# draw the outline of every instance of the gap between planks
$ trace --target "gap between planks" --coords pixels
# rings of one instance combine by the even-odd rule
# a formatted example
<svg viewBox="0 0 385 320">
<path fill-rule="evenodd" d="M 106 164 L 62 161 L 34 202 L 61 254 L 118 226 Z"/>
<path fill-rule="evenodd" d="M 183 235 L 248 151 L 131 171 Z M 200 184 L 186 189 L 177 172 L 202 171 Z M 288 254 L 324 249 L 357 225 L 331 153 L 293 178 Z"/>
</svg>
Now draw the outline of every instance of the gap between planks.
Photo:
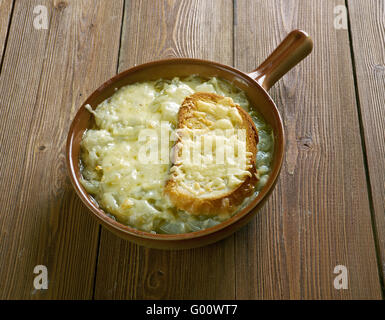
<svg viewBox="0 0 385 320">
<path fill-rule="evenodd" d="M 385 299 L 384 271 L 381 262 L 381 255 L 379 243 L 379 237 L 375 219 L 375 214 L 372 191 L 371 181 L 369 171 L 369 166 L 367 156 L 367 149 L 365 141 L 365 135 L 362 117 L 362 111 L 358 87 L 357 72 L 356 67 L 356 63 L 353 45 L 352 31 L 351 24 L 348 0 L 345 0 L 345 5 L 347 12 L 348 31 L 349 43 L 352 67 L 356 102 L 358 117 L 360 135 L 360 140 L 363 153 L 363 158 L 369 202 L 372 229 L 376 255 L 377 264 L 379 279 L 381 290 L 382 299 Z"/>
<path fill-rule="evenodd" d="M 4 59 L 7 46 L 10 29 L 11 24 L 13 16 L 14 9 L 16 0 L 13 0 L 11 6 L 11 8 L 8 21 L 6 34 L 3 45 L 2 52 L 0 52 L 1 61 L 0 62 L 0 75 L 2 70 Z"/>
</svg>

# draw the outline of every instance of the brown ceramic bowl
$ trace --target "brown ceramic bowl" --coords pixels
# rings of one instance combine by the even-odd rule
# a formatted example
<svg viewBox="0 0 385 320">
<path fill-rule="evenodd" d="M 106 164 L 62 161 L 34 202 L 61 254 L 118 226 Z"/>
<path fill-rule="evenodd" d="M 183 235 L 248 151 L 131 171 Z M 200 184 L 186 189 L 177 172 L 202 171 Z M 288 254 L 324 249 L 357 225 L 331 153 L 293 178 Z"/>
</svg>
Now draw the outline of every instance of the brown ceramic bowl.
<svg viewBox="0 0 385 320">
<path fill-rule="evenodd" d="M 248 74 L 242 72 L 232 67 L 209 61 L 195 59 L 181 58 L 156 61 L 136 66 L 115 76 L 100 87 L 84 102 L 74 119 L 70 128 L 67 141 L 67 164 L 71 181 L 77 193 L 93 215 L 101 224 L 118 236 L 144 246 L 155 248 L 170 249 L 179 249 L 203 246 L 220 240 L 230 235 L 248 222 L 253 217 L 272 191 L 277 180 L 283 160 L 285 143 L 282 119 L 275 104 L 267 92 L 270 87 L 289 70 L 310 53 L 313 45 L 310 37 L 304 32 L 300 30 L 294 30 L 288 35 L 271 55 L 254 71 Z M 229 219 L 213 227 L 195 232 L 171 235 L 147 233 L 122 224 L 109 217 L 98 206 L 86 191 L 79 181 L 81 174 L 79 165 L 80 145 L 83 133 L 91 124 L 91 115 L 85 108 L 86 103 L 95 108 L 100 103 L 113 94 L 117 88 L 141 81 L 155 80 L 160 78 L 169 79 L 176 77 L 185 77 L 193 74 L 197 74 L 203 77 L 218 77 L 228 80 L 246 93 L 251 105 L 263 116 L 265 120 L 273 129 L 275 142 L 271 173 L 268 181 L 258 195 L 249 205 Z"/>
</svg>

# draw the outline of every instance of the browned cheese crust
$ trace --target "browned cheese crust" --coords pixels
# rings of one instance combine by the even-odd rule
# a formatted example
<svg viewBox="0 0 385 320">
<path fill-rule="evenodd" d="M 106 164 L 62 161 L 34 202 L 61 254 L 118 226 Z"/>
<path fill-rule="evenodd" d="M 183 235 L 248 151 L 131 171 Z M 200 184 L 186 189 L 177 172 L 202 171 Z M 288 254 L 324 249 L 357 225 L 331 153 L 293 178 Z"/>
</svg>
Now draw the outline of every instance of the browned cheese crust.
<svg viewBox="0 0 385 320">
<path fill-rule="evenodd" d="M 255 186 L 258 181 L 256 167 L 256 160 L 258 137 L 258 133 L 254 123 L 248 113 L 237 104 L 231 105 L 236 107 L 243 120 L 243 128 L 246 129 L 246 151 L 253 153 L 248 164 L 253 166 L 249 170 L 252 176 L 246 176 L 244 181 L 239 186 L 219 197 L 205 198 L 196 197 L 182 187 L 174 178 L 172 173 L 165 186 L 165 192 L 176 207 L 193 215 L 205 215 L 212 216 L 232 213 L 242 203 L 245 198 L 253 193 Z M 200 129 L 206 127 L 206 123 L 202 119 L 198 119 L 194 116 L 194 112 L 197 108 L 196 101 L 204 101 L 216 104 L 225 97 L 211 93 L 203 93 L 199 92 L 185 98 L 179 111 L 178 118 L 178 128 Z M 173 153 L 177 154 L 179 150 L 175 149 Z M 180 142 L 180 137 L 176 145 Z"/>
</svg>

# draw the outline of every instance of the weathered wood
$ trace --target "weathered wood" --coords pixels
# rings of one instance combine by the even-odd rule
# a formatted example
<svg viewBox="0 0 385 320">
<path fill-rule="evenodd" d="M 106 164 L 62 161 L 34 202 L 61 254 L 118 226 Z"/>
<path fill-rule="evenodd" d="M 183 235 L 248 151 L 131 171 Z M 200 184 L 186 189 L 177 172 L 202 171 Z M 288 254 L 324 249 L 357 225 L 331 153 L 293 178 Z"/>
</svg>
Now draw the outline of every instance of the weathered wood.
<svg viewBox="0 0 385 320">
<path fill-rule="evenodd" d="M 116 73 L 123 1 L 30 1 L 16 0 L 0 82 L 0 177 L 0 234 L 0 298 L 6 299 L 68 298 L 72 299 L 92 297 L 99 228 L 75 194 L 69 180 L 65 163 L 65 143 L 70 123 L 81 103 L 98 85 Z M 33 8 L 37 5 L 46 5 L 49 16 L 49 30 L 35 30 L 33 26 Z M 33 285 L 35 265 L 45 265 L 48 269 L 48 290 L 35 290 Z"/>
<path fill-rule="evenodd" d="M 124 1 L 64 0 L 0 0 L 0 58 L 3 62 L 0 81 L 0 299 L 91 299 L 95 285 L 95 298 L 231 299 L 288 298 L 318 299 L 381 298 L 378 267 L 385 265 L 385 186 L 384 39 L 384 2 L 379 0 L 363 1 L 347 0 L 351 30 L 335 30 L 333 8 L 345 4 L 343 0 L 319 1 L 269 0 L 173 0 L 151 1 L 129 0 Z M 200 249 L 173 252 L 145 249 L 121 240 L 102 228 L 99 258 L 96 266 L 99 228 L 73 191 L 65 167 L 65 142 L 70 122 L 82 102 L 98 86 L 116 73 L 139 63 L 166 57 L 184 56 L 210 59 L 251 71 L 267 56 L 289 31 L 298 27 L 309 32 L 315 41 L 314 52 L 270 90 L 284 118 L 287 140 L 286 157 L 279 182 L 272 196 L 253 222 L 225 241 Z M 49 288 L 45 291 L 33 290 L 34 267 L 41 264 L 48 267 Z M 48 6 L 49 30 L 35 30 L 33 8 L 38 5 Z M 345 265 L 348 269 L 348 290 L 336 290 L 333 285 L 335 265 Z M 121 22 L 124 8 L 124 24 L 119 55 Z M 380 261 L 376 261 L 374 237 L 377 241 Z M 366 181 L 364 156 L 370 180 Z M 354 71 L 357 80 L 354 88 Z"/>
<path fill-rule="evenodd" d="M 9 22 L 11 18 L 12 7 L 13 5 L 13 0 L 0 0 L 0 62 L 2 61 L 3 53 L 6 39 L 8 31 Z"/>
<path fill-rule="evenodd" d="M 203 248 L 185 251 L 174 252 L 146 249 L 128 243 L 103 230 L 101 239 L 96 281 L 95 298 L 124 299 L 130 298 L 145 299 L 149 298 L 160 299 L 197 299 L 234 298 L 235 290 L 234 267 L 234 241 L 233 237 L 214 245 Z M 228 0 L 158 1 L 126 1 L 125 15 L 120 56 L 120 70 L 148 61 L 168 57 L 180 57 L 184 56 L 210 59 L 229 64 L 233 63 L 232 41 L 233 2 Z"/>
<path fill-rule="evenodd" d="M 374 220 L 379 249 L 380 265 L 382 269 L 382 275 L 384 278 L 385 258 L 385 17 L 385 2 L 381 0 L 373 0 L 369 1 L 348 1 L 348 5 L 352 38 L 352 43 L 354 55 L 354 63 L 357 80 L 358 98 L 360 106 L 368 167 L 370 179 L 371 195 L 373 206 Z"/>
<path fill-rule="evenodd" d="M 316 299 L 381 298 L 381 292 L 372 229 L 355 93 L 348 30 L 335 30 L 333 8 L 342 1 L 272 1 L 236 0 L 235 65 L 244 70 L 251 70 L 267 56 L 290 30 L 298 28 L 308 31 L 314 41 L 314 51 L 306 60 L 289 73 L 271 89 L 271 93 L 279 108 L 284 120 L 287 140 L 286 157 L 277 187 L 263 210 L 259 212 L 255 221 L 236 234 L 236 297 L 242 299 L 257 298 Z M 333 283 L 336 276 L 333 272 L 336 265 L 345 265 L 348 270 L 348 290 L 335 290 Z M 371 133 L 380 143 L 380 127 Z M 368 45 L 362 55 L 371 55 L 372 47 Z M 380 95 L 374 97 L 380 110 Z M 378 38 L 374 37 L 367 41 L 373 42 Z M 382 52 L 377 49 L 376 56 Z M 368 117 L 367 124 L 372 123 Z"/>
</svg>

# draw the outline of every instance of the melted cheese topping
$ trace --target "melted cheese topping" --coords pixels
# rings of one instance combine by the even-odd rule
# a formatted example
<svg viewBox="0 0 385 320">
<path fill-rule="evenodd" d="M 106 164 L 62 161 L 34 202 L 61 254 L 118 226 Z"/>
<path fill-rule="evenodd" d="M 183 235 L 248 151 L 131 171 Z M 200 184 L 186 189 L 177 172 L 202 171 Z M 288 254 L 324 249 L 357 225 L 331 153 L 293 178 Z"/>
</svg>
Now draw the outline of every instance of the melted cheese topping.
<svg viewBox="0 0 385 320">
<path fill-rule="evenodd" d="M 121 88 L 112 96 L 103 102 L 93 111 L 89 105 L 88 109 L 95 117 L 95 126 L 85 132 L 81 145 L 82 184 L 104 210 L 118 221 L 144 231 L 166 233 L 181 233 L 194 231 L 206 228 L 221 222 L 219 218 L 192 216 L 175 208 L 163 193 L 163 189 L 169 174 L 170 163 L 166 162 L 144 164 L 140 157 L 141 147 L 146 146 L 150 151 L 155 149 L 156 141 L 149 139 L 145 143 L 141 138 L 141 132 L 147 128 L 160 135 L 164 126 L 172 133 L 176 128 L 178 111 L 185 97 L 197 92 L 210 92 L 231 98 L 244 109 L 248 110 L 249 104 L 243 92 L 226 82 L 215 78 L 208 80 L 193 76 L 185 79 L 162 80 L 131 84 Z M 264 166 L 264 176 L 268 177 L 272 148 L 272 135 L 267 130 L 266 138 L 261 140 L 266 142 L 265 155 L 259 155 L 261 168 Z M 229 128 L 235 124 L 239 115 L 234 112 L 224 119 L 215 121 L 217 128 Z M 200 108 L 209 110 L 214 118 L 227 111 L 203 104 Z M 234 174 L 232 179 L 228 181 L 229 185 L 236 185 L 243 174 Z M 205 179 L 212 179 L 214 188 L 216 182 L 215 177 L 207 175 Z M 264 126 L 264 122 L 255 114 L 254 119 Z M 185 170 L 192 173 L 193 167 Z M 219 176 L 226 176 L 223 171 Z M 218 182 L 218 186 L 224 181 Z"/>
</svg>

